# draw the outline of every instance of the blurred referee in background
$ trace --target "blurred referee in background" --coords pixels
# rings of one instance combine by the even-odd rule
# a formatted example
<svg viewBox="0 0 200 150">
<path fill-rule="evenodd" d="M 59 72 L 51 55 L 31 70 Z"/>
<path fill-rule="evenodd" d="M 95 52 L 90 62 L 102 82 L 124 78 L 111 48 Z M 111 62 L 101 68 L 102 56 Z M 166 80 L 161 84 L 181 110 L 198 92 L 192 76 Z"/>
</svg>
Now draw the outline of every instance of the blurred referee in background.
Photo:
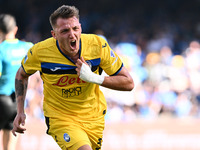
<svg viewBox="0 0 200 150">
<path fill-rule="evenodd" d="M 3 146 L 3 150 L 14 150 L 16 147 L 16 139 L 12 134 L 11 136 L 11 131 L 13 127 L 12 123 L 16 115 L 17 107 L 16 109 L 15 90 L 14 84 L 15 80 L 15 76 L 17 71 L 21 64 L 21 59 L 24 57 L 28 50 L 33 44 L 29 42 L 26 42 L 19 40 L 15 37 L 18 29 L 14 16 L 13 16 L 9 14 L 0 14 L 0 130 L 3 130 L 2 137 L 3 135 L 2 140 Z"/>
</svg>

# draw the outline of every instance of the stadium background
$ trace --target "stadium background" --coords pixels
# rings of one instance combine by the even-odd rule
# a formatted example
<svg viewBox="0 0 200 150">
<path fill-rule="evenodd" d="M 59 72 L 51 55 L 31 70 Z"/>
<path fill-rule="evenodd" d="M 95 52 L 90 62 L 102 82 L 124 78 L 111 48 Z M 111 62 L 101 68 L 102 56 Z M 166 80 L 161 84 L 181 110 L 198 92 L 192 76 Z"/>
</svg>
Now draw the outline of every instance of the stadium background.
<svg viewBox="0 0 200 150">
<path fill-rule="evenodd" d="M 69 0 L 25 0 L 0 0 L 0 13 L 9 13 L 15 16 L 19 27 L 18 38 L 35 43 L 51 36 L 50 33 L 51 28 L 48 20 L 50 13 L 63 4 L 74 5 L 80 9 L 80 20 L 84 33 L 95 33 L 104 36 L 108 41 L 110 45 L 120 56 L 129 70 L 135 81 L 136 85 L 135 89 L 130 92 L 118 92 L 102 88 L 108 102 L 108 112 L 106 118 L 106 126 L 103 146 L 103 150 L 147 150 L 195 150 L 200 149 L 200 131 L 199 126 L 200 104 L 200 47 L 199 43 L 200 35 L 200 0 L 194 0 L 190 1 L 184 0 L 168 0 L 164 1 L 154 0 L 98 0 L 94 1 L 90 0 L 83 0 L 79 1 Z M 42 110 L 42 83 L 38 75 L 36 74 L 30 78 L 26 101 L 27 125 L 27 132 L 19 138 L 17 150 L 56 150 L 58 148 L 50 137 L 45 134 L 46 129 Z"/>
</svg>

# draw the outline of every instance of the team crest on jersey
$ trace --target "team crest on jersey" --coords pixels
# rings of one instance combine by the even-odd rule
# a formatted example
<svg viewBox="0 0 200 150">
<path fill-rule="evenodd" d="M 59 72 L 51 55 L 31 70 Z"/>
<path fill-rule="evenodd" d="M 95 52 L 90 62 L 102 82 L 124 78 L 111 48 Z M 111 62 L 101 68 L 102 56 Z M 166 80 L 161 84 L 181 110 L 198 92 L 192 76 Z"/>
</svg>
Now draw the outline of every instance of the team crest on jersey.
<svg viewBox="0 0 200 150">
<path fill-rule="evenodd" d="M 64 133 L 63 137 L 66 142 L 70 142 L 70 136 L 66 133 Z"/>
<path fill-rule="evenodd" d="M 89 66 L 91 68 L 92 68 L 92 64 L 88 59 L 86 62 Z"/>
<path fill-rule="evenodd" d="M 115 57 L 115 55 L 112 49 L 110 52 L 111 57 Z"/>
</svg>

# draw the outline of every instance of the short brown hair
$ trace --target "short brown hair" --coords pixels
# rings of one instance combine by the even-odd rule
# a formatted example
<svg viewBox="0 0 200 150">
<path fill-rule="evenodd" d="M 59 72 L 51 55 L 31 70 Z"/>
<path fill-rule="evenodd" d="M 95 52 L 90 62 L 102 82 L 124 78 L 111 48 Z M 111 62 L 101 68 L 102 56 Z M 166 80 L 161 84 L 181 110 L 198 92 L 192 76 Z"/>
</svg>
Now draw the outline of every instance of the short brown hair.
<svg viewBox="0 0 200 150">
<path fill-rule="evenodd" d="M 63 5 L 60 7 L 51 14 L 49 18 L 50 23 L 53 29 L 56 25 L 56 22 L 58 18 L 70 18 L 74 16 L 78 19 L 79 19 L 79 10 L 74 6 Z"/>
<path fill-rule="evenodd" d="M 13 30 L 16 26 L 16 22 L 15 17 L 9 14 L 0 14 L 0 30 L 5 34 L 7 34 Z"/>
</svg>

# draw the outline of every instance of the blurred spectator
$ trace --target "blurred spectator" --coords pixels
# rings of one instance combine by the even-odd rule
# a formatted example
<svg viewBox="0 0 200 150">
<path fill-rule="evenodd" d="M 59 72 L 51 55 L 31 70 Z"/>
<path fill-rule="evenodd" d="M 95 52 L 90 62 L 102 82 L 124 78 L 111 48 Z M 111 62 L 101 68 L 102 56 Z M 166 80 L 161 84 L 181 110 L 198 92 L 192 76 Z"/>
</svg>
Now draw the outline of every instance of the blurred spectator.
<svg viewBox="0 0 200 150">
<path fill-rule="evenodd" d="M 15 17 L 9 14 L 0 14 L 0 30 L 1 36 L 4 38 L 0 38 L 3 41 L 0 45 L 0 130 L 2 130 L 2 136 L 3 150 L 14 150 L 16 146 L 16 142 L 17 138 L 12 135 L 11 131 L 13 127 L 13 122 L 17 112 L 17 106 L 15 96 L 15 76 L 19 67 L 20 67 L 21 61 L 21 60 L 32 46 L 33 44 L 30 42 L 25 42 L 16 38 L 17 30 L 18 32 L 18 27 L 16 23 Z"/>
<path fill-rule="evenodd" d="M 177 99 L 176 105 L 174 106 L 176 107 L 175 112 L 178 117 L 186 117 L 190 115 L 192 109 L 190 108 L 192 108 L 192 104 L 190 100 L 190 96 L 188 92 L 181 92 L 183 93 L 179 93 Z"/>
<path fill-rule="evenodd" d="M 172 49 L 171 48 L 167 46 L 163 46 L 162 48 L 161 46 L 160 52 L 161 62 L 165 65 L 170 65 L 172 60 L 173 54 Z"/>
<path fill-rule="evenodd" d="M 118 103 L 111 100 L 109 101 L 108 99 L 108 110 L 106 116 L 106 121 L 109 122 L 118 122 L 122 120 L 123 116 L 123 110 L 118 104 Z"/>
<path fill-rule="evenodd" d="M 42 120 L 44 119 L 43 112 L 43 108 L 42 110 L 43 104 L 43 87 L 42 87 L 43 85 L 42 80 L 41 80 L 39 72 L 37 72 L 29 78 L 29 83 L 26 96 L 25 103 L 26 101 L 25 107 L 26 111 L 29 116 L 30 117 L 34 117 Z"/>
</svg>

